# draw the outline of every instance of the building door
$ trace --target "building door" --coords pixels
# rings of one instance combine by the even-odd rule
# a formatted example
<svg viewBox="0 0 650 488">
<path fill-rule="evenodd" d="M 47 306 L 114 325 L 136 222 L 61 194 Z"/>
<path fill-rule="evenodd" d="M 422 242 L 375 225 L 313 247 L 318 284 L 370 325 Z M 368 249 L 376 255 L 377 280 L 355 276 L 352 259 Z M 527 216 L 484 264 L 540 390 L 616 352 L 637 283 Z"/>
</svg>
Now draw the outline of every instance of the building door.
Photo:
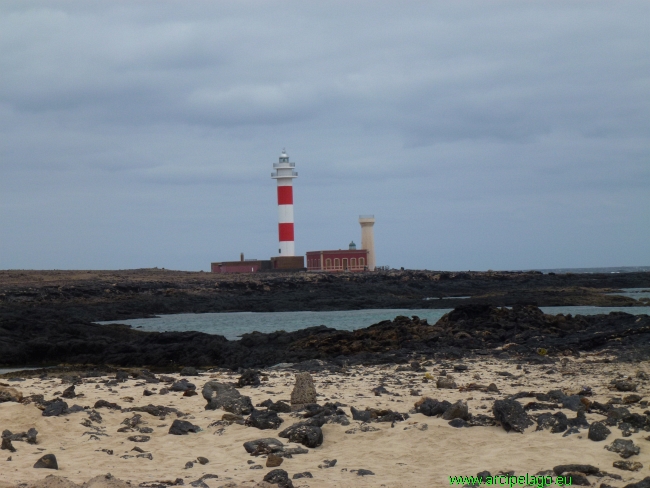
<svg viewBox="0 0 650 488">
<path fill-rule="evenodd" d="M 347 271 L 348 267 L 348 260 L 347 258 L 343 258 L 342 260 L 343 266 L 343 270 L 346 271 Z"/>
</svg>

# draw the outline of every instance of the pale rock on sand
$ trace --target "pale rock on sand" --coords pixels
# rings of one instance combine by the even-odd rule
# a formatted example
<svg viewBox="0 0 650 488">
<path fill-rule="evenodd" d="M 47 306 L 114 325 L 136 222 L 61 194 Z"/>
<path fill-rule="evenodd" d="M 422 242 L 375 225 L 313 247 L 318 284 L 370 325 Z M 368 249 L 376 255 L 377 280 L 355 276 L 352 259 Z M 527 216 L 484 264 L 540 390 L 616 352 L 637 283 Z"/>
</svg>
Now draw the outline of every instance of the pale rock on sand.
<svg viewBox="0 0 650 488">
<path fill-rule="evenodd" d="M 23 397 L 23 393 L 14 388 L 10 387 L 0 386 L 0 402 L 18 402 L 22 401 Z"/>
<path fill-rule="evenodd" d="M 305 372 L 296 374 L 295 379 L 295 385 L 291 394 L 291 404 L 294 409 L 299 409 L 302 405 L 316 403 L 317 399 L 316 390 L 311 375 Z"/>
</svg>

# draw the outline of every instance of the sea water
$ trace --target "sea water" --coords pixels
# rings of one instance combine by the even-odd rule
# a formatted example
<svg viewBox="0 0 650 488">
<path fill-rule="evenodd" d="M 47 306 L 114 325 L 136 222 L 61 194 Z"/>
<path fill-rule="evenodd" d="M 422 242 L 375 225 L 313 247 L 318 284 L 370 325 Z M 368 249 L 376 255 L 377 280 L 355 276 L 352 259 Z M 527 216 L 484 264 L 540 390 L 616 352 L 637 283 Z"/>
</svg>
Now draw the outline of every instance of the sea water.
<svg viewBox="0 0 650 488">
<path fill-rule="evenodd" d="M 354 330 L 372 325 L 384 320 L 393 320 L 397 315 L 410 316 L 414 315 L 433 324 L 453 309 L 369 309 L 365 310 L 331 311 L 267 312 L 204 313 L 200 314 L 177 314 L 163 315 L 153 318 L 98 322 L 102 324 L 117 323 L 127 324 L 142 330 L 162 332 L 173 331 L 195 331 L 222 335 L 231 340 L 238 340 L 242 334 L 256 331 L 268 333 L 281 330 L 289 332 L 315 326 L 323 325 L 342 330 Z M 584 315 L 607 314 L 611 312 L 625 312 L 631 314 L 650 314 L 650 306 L 628 307 L 561 306 L 563 307 L 540 307 L 543 312 L 549 314 L 561 314 Z"/>
</svg>

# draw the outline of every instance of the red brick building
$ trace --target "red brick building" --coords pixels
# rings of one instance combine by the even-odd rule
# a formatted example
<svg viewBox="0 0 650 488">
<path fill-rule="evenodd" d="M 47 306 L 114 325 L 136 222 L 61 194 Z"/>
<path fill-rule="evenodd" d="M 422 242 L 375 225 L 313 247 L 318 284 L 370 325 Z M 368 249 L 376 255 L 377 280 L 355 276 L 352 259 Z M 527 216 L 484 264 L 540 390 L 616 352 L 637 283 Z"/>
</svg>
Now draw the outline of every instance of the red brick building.
<svg viewBox="0 0 650 488">
<path fill-rule="evenodd" d="M 211 263 L 211 271 L 214 273 L 254 273 L 262 271 L 271 271 L 271 260 L 242 260 L 237 261 L 215 262 Z"/>
<path fill-rule="evenodd" d="M 325 271 L 336 272 L 347 271 L 351 272 L 366 271 L 368 264 L 368 250 L 362 249 L 358 251 L 352 242 L 348 250 L 334 250 L 312 251 L 306 253 L 308 271 Z"/>
</svg>

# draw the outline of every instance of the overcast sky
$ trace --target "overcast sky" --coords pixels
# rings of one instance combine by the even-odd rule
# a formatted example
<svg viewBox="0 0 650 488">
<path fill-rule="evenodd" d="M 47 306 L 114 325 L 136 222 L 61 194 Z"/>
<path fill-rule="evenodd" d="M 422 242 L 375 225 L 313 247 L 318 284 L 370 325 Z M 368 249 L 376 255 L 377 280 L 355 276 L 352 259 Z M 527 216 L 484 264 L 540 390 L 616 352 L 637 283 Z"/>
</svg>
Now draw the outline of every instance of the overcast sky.
<svg viewBox="0 0 650 488">
<path fill-rule="evenodd" d="M 269 257 L 277 254 L 276 184 L 269 173 L 284 147 L 300 175 L 294 182 L 296 252 L 343 248 L 360 241 L 359 214 L 374 214 L 377 264 L 395 267 L 461 270 L 650 265 L 650 3 L 646 1 L 443 1 L 439 2 L 317 1 L 65 1 L 4 1 L 0 3 L 0 268 L 112 269 L 150 267 L 208 271 L 210 261 Z"/>
</svg>

